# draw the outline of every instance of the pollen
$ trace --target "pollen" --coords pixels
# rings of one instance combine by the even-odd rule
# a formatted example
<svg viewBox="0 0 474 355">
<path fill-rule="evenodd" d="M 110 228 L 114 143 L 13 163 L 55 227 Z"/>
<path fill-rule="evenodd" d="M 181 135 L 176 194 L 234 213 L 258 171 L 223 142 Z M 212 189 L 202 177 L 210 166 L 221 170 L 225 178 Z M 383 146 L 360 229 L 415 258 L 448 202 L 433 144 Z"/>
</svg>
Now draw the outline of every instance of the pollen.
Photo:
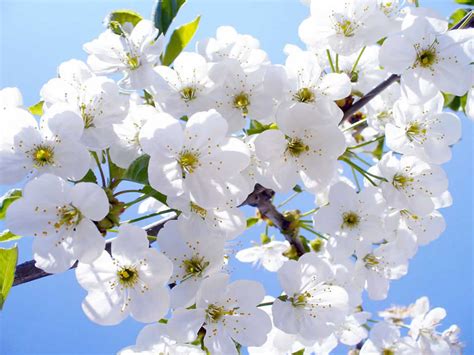
<svg viewBox="0 0 474 355">
<path fill-rule="evenodd" d="M 178 162 L 182 170 L 182 177 L 185 178 L 186 174 L 190 174 L 194 172 L 197 168 L 199 165 L 199 156 L 198 152 L 194 152 L 190 150 L 183 150 L 179 155 Z"/>
<path fill-rule="evenodd" d="M 33 152 L 33 157 L 34 165 L 37 167 L 42 167 L 48 165 L 52 165 L 54 162 L 54 151 L 52 147 L 44 145 L 39 145 L 37 146 L 36 146 Z"/>
<path fill-rule="evenodd" d="M 185 272 L 186 273 L 185 278 L 197 276 L 203 275 L 202 274 L 209 265 L 209 261 L 205 261 L 204 257 L 198 258 L 200 257 L 195 256 L 190 259 L 186 260 L 183 261 L 183 265 Z"/>
<path fill-rule="evenodd" d="M 120 284 L 126 288 L 130 288 L 135 286 L 138 280 L 138 272 L 136 268 L 131 266 L 126 266 L 128 267 L 123 267 L 118 270 L 117 273 L 118 280 Z"/>
<path fill-rule="evenodd" d="M 59 229 L 62 227 L 70 228 L 78 225 L 82 218 L 82 213 L 75 207 L 71 205 L 67 206 L 63 206 L 57 209 L 58 220 L 54 225 L 55 229 Z"/>
<path fill-rule="evenodd" d="M 235 96 L 234 95 L 233 104 L 234 108 L 241 110 L 242 113 L 245 117 L 248 113 L 248 107 L 250 106 L 250 102 L 249 95 L 243 92 L 242 92 Z"/>
<path fill-rule="evenodd" d="M 297 92 L 293 97 L 296 101 L 304 103 L 311 103 L 315 101 L 315 95 L 313 91 L 311 89 L 307 88 L 303 88 L 297 91 Z"/>
<path fill-rule="evenodd" d="M 197 89 L 194 87 L 189 86 L 182 89 L 180 92 L 181 97 L 184 102 L 187 103 L 197 98 Z"/>
<path fill-rule="evenodd" d="M 342 228 L 345 228 L 352 229 L 358 226 L 360 222 L 360 216 L 356 213 L 352 211 L 348 212 L 345 212 L 342 217 L 343 221 L 342 226 Z"/>
<path fill-rule="evenodd" d="M 129 53 L 127 53 L 126 56 L 126 63 L 128 66 L 130 70 L 135 70 L 139 68 L 140 66 L 139 57 L 137 56 L 133 56 Z"/>
<path fill-rule="evenodd" d="M 206 316 L 207 320 L 211 323 L 215 323 L 222 319 L 223 316 L 228 315 L 232 315 L 234 314 L 234 310 L 226 310 L 223 306 L 219 306 L 214 304 L 210 304 L 206 310 Z"/>
<path fill-rule="evenodd" d="M 87 129 L 93 127 L 94 127 L 94 116 L 89 112 L 88 112 L 86 104 L 81 104 L 80 108 L 81 116 L 83 120 L 84 124 L 84 128 Z"/>
<path fill-rule="evenodd" d="M 397 190 L 405 188 L 415 180 L 411 177 L 401 174 L 395 174 L 394 178 L 393 176 L 392 184 Z"/>
<path fill-rule="evenodd" d="M 292 156 L 294 157 L 298 157 L 303 153 L 309 151 L 309 146 L 305 144 L 304 143 L 300 138 L 290 138 L 288 141 L 287 147 L 286 151 Z"/>
<path fill-rule="evenodd" d="M 190 208 L 191 212 L 198 214 L 202 219 L 205 219 L 207 215 L 207 210 L 201 207 L 195 203 L 191 201 L 190 204 Z"/>
</svg>

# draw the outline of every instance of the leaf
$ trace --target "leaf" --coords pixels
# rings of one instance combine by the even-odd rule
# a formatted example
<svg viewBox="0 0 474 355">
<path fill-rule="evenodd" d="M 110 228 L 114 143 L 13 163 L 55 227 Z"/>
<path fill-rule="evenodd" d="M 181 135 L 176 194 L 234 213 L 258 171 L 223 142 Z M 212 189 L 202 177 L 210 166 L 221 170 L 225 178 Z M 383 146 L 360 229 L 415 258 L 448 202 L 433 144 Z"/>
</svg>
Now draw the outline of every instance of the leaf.
<svg viewBox="0 0 474 355">
<path fill-rule="evenodd" d="M 294 355 L 304 355 L 305 351 L 304 347 L 303 349 L 301 349 L 291 354 Z"/>
<path fill-rule="evenodd" d="M 474 0 L 455 0 L 456 3 L 465 5 L 474 6 Z"/>
<path fill-rule="evenodd" d="M 256 224 L 257 222 L 258 224 L 259 218 L 255 217 L 252 217 L 247 219 L 247 228 L 249 228 Z"/>
<path fill-rule="evenodd" d="M 12 286 L 14 280 L 15 270 L 18 258 L 18 249 L 16 245 L 10 249 L 0 249 L 0 310 L 2 309 L 9 292 Z"/>
<path fill-rule="evenodd" d="M 384 152 L 383 147 L 384 149 L 384 143 L 385 139 L 382 139 L 378 141 L 377 146 L 372 153 L 373 156 L 379 160 L 381 160 L 382 156 Z"/>
<path fill-rule="evenodd" d="M 450 28 L 461 21 L 468 12 L 470 10 L 466 9 L 457 9 L 450 15 L 449 20 L 449 28 Z"/>
<path fill-rule="evenodd" d="M 169 66 L 174 60 L 182 51 L 191 40 L 193 37 L 198 27 L 200 20 L 200 15 L 197 18 L 190 22 L 176 29 L 171 36 L 170 40 L 167 46 L 162 62 L 163 65 Z"/>
<path fill-rule="evenodd" d="M 135 27 L 143 18 L 141 15 L 134 11 L 125 9 L 120 10 L 116 10 L 109 14 L 108 18 L 108 22 L 107 26 L 115 33 L 119 35 L 124 34 L 123 27 L 128 23 Z"/>
<path fill-rule="evenodd" d="M 151 187 L 152 186 L 146 185 L 141 190 L 141 192 L 150 197 L 152 197 L 166 205 L 167 203 L 167 196 L 156 190 Z"/>
<path fill-rule="evenodd" d="M 34 105 L 30 106 L 28 109 L 29 112 L 34 115 L 41 116 L 43 115 L 43 107 L 44 101 L 40 101 Z"/>
<path fill-rule="evenodd" d="M 455 96 L 448 106 L 451 110 L 456 111 L 458 111 L 461 107 L 461 98 L 459 96 Z"/>
<path fill-rule="evenodd" d="M 159 29 L 160 33 L 165 34 L 169 28 L 173 20 L 177 16 L 178 12 L 181 7 L 187 0 L 158 0 L 153 17 L 154 19 L 155 27 Z"/>
<path fill-rule="evenodd" d="M 73 182 L 75 183 L 88 182 L 94 183 L 97 183 L 97 178 L 92 169 L 89 169 L 89 170 L 83 178 L 78 181 Z"/>
<path fill-rule="evenodd" d="M 296 193 L 301 193 L 303 190 L 300 185 L 296 184 L 298 185 L 296 185 L 293 187 L 293 191 L 298 192 Z"/>
<path fill-rule="evenodd" d="M 22 238 L 21 236 L 13 234 L 13 233 L 8 230 L 4 230 L 4 231 L 0 233 L 0 242 L 6 242 L 16 240 Z"/>
<path fill-rule="evenodd" d="M 249 135 L 258 134 L 270 129 L 277 129 L 277 128 L 276 124 L 272 123 L 272 124 L 265 125 L 256 120 L 251 120 L 250 125 L 250 126 L 246 131 L 247 135 Z"/>
<path fill-rule="evenodd" d="M 141 156 L 131 163 L 129 167 L 125 172 L 122 179 L 126 180 L 146 185 L 148 185 L 148 167 L 150 156 L 145 154 Z"/>
<path fill-rule="evenodd" d="M 2 197 L 0 200 L 0 220 L 4 219 L 8 208 L 15 200 L 19 199 L 22 195 L 22 191 L 19 189 L 13 189 L 9 191 L 4 195 Z"/>
</svg>

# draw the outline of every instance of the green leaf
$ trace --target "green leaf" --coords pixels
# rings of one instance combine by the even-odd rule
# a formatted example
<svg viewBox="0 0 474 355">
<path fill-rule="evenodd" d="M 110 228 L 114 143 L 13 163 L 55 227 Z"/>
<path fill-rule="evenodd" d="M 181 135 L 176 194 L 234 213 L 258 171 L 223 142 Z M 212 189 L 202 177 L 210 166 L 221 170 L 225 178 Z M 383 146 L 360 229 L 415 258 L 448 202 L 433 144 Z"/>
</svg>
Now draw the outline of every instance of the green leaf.
<svg viewBox="0 0 474 355">
<path fill-rule="evenodd" d="M 456 111 L 458 111 L 461 107 L 461 98 L 459 96 L 455 96 L 448 106 L 451 110 Z"/>
<path fill-rule="evenodd" d="M 291 354 L 294 355 L 304 355 L 305 349 L 303 349 L 305 348 L 301 349 Z"/>
<path fill-rule="evenodd" d="M 187 0 L 158 0 L 153 17 L 154 19 L 155 27 L 159 29 L 160 33 L 165 34 L 167 31 L 173 20 L 176 16 L 178 12 L 181 7 Z"/>
<path fill-rule="evenodd" d="M 465 5 L 474 6 L 474 0 L 455 0 L 456 3 Z"/>
<path fill-rule="evenodd" d="M 265 125 L 256 120 L 251 120 L 249 128 L 246 131 L 247 135 L 249 135 L 258 134 L 270 129 L 277 129 L 277 128 L 276 124 L 272 123 L 272 124 Z"/>
<path fill-rule="evenodd" d="M 196 19 L 182 26 L 177 28 L 173 33 L 167 46 L 162 62 L 163 65 L 169 66 L 182 51 L 192 39 L 198 27 L 200 20 L 200 15 Z"/>
<path fill-rule="evenodd" d="M 300 185 L 296 184 L 298 185 L 296 185 L 293 187 L 293 191 L 298 192 L 296 193 L 301 193 L 303 190 Z"/>
<path fill-rule="evenodd" d="M 249 228 L 256 224 L 257 222 L 258 224 L 259 218 L 255 217 L 252 217 L 247 219 L 247 228 Z"/>
<path fill-rule="evenodd" d="M 11 189 L 13 190 L 9 190 L 5 195 L 4 194 L 0 200 L 0 220 L 5 218 L 8 207 L 16 200 L 20 198 L 22 195 L 22 191 L 19 189 Z"/>
<path fill-rule="evenodd" d="M 148 167 L 150 156 L 145 154 L 136 159 L 129 167 L 125 172 L 122 179 L 126 180 L 146 185 L 148 185 Z"/>
<path fill-rule="evenodd" d="M 144 99 L 146 104 L 155 107 L 155 103 L 152 95 L 146 90 L 144 90 Z"/>
<path fill-rule="evenodd" d="M 117 10 L 112 12 L 108 17 L 108 22 L 107 26 L 116 34 L 121 35 L 124 33 L 123 28 L 127 23 L 131 24 L 134 28 L 143 18 L 141 15 L 134 11 L 125 9 L 120 9 L 122 10 Z"/>
<path fill-rule="evenodd" d="M 30 113 L 34 115 L 41 116 L 43 115 L 43 107 L 44 101 L 40 101 L 34 105 L 30 106 L 28 109 Z"/>
<path fill-rule="evenodd" d="M 150 186 L 149 185 L 145 185 L 141 190 L 141 192 L 150 197 L 152 197 L 156 199 L 166 205 L 167 203 L 167 196 L 158 191 L 154 189 Z"/>
<path fill-rule="evenodd" d="M 0 233 L 0 242 L 6 242 L 16 240 L 22 238 L 21 236 L 13 234 L 13 233 L 8 230 L 4 230 L 4 231 Z"/>
<path fill-rule="evenodd" d="M 12 249 L 0 249 L 0 309 L 2 309 L 9 292 L 12 286 L 14 280 L 15 270 L 18 258 L 18 249 L 15 245 Z"/>
<path fill-rule="evenodd" d="M 449 29 L 457 23 L 461 21 L 468 12 L 470 10 L 466 9 L 457 9 L 450 15 L 449 20 Z"/>
<path fill-rule="evenodd" d="M 97 183 L 97 178 L 92 169 L 89 169 L 89 170 L 83 178 L 78 181 L 74 181 L 74 183 L 89 182 L 93 183 Z"/>
<path fill-rule="evenodd" d="M 384 143 L 385 139 L 382 139 L 378 141 L 377 146 L 372 153 L 373 156 L 379 160 L 381 160 L 382 156 L 384 152 L 383 147 L 384 149 Z"/>
</svg>

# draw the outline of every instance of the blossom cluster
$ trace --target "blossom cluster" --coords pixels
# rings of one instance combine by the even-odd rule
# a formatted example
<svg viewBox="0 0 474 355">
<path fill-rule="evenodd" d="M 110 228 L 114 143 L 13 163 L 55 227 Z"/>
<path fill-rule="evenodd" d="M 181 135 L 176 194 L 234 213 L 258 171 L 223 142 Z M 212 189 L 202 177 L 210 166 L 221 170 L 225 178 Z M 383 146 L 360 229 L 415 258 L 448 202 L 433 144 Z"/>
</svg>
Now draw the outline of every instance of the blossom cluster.
<svg viewBox="0 0 474 355">
<path fill-rule="evenodd" d="M 148 325 L 138 335 L 137 344 L 121 350 L 119 354 L 237 354 L 240 346 L 248 347 L 249 354 L 328 354 L 341 343 L 365 354 L 444 354 L 461 352 L 457 325 L 439 334 L 436 328 L 447 313 L 441 307 L 430 310 L 427 298 L 420 298 L 414 305 L 381 311 L 382 321 L 374 321 L 363 305 L 364 294 L 375 301 L 387 298 L 390 282 L 407 274 L 409 262 L 421 247 L 440 237 L 446 227 L 440 209 L 452 205 L 447 176 L 440 165 L 451 160 L 451 148 L 462 136 L 459 116 L 443 110 L 446 96 L 467 96 L 466 114 L 473 118 L 474 101 L 473 80 L 473 29 L 448 29 L 448 22 L 429 9 L 405 6 L 404 1 L 366 0 L 310 1 L 310 16 L 301 23 L 298 33 L 306 48 L 287 44 L 285 65 L 273 64 L 257 39 L 226 26 L 218 28 L 215 36 L 198 42 L 195 51 L 182 51 L 170 65 L 165 65 L 165 35 L 149 20 L 110 25 L 103 33 L 83 46 L 88 62 L 72 59 L 58 66 L 58 76 L 45 83 L 40 92 L 42 106 L 39 120 L 23 105 L 21 93 L 15 87 L 0 90 L 0 184 L 23 184 L 21 196 L 8 207 L 5 224 L 12 233 L 33 237 L 33 255 L 37 267 L 49 273 L 60 273 L 76 266 L 76 280 L 88 292 L 81 306 L 88 319 L 100 325 L 116 325 L 129 316 Z M 241 208 L 257 184 L 282 194 L 294 193 L 290 199 L 304 192 L 314 197 L 314 208 L 308 211 L 286 211 L 282 214 L 288 223 L 278 238 L 267 235 L 275 225 L 266 210 L 248 220 Z M 230 281 L 229 257 L 260 265 L 277 275 L 282 292 L 269 297 L 260 282 L 247 280 Z M 234 253 L 240 236 L 255 222 L 267 225 L 260 242 Z M 344 115 L 349 107 L 396 73 L 398 80 L 352 115 Z M 135 222 L 154 217 L 164 226 L 156 236 L 150 235 Z M 140 217 L 123 221 L 123 214 L 139 203 Z M 122 189 L 128 182 L 139 188 Z M 138 197 L 129 201 L 122 196 Z"/>
</svg>

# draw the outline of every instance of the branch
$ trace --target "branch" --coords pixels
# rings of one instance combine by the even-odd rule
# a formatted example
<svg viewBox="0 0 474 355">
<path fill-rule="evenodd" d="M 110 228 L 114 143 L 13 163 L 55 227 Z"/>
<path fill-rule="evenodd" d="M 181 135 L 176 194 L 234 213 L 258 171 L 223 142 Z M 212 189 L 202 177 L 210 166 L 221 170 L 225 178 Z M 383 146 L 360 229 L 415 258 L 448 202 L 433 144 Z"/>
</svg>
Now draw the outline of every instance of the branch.
<svg viewBox="0 0 474 355">
<path fill-rule="evenodd" d="M 383 91 L 394 82 L 400 79 L 400 75 L 392 74 L 392 75 L 350 106 L 344 110 L 344 115 L 341 123 L 350 118 L 354 114 L 358 111 L 375 97 Z M 474 27 L 474 12 L 470 11 L 457 23 L 453 26 L 452 26 L 450 30 L 465 28 L 469 28 Z"/>
<path fill-rule="evenodd" d="M 34 259 L 21 264 L 16 267 L 15 274 L 15 278 L 13 284 L 15 286 L 32 281 L 48 276 L 53 275 L 42 270 L 36 267 Z M 158 234 L 159 230 L 163 228 L 165 224 L 169 221 L 177 218 L 176 215 L 163 219 L 148 226 L 144 228 L 149 236 L 155 236 Z M 111 241 L 114 239 L 107 241 L 105 248 L 107 252 L 111 253 Z M 69 270 L 76 268 L 78 264 L 77 260 L 76 263 Z"/>
<path fill-rule="evenodd" d="M 259 184 L 256 184 L 254 190 L 240 206 L 247 205 L 258 208 L 259 211 L 262 216 L 268 218 L 280 231 L 288 242 L 295 247 L 298 256 L 304 255 L 305 251 L 304 247 L 298 235 L 294 235 L 293 230 L 291 227 L 291 223 L 276 209 L 271 200 L 275 193 L 273 190 L 266 188 Z"/>
</svg>

